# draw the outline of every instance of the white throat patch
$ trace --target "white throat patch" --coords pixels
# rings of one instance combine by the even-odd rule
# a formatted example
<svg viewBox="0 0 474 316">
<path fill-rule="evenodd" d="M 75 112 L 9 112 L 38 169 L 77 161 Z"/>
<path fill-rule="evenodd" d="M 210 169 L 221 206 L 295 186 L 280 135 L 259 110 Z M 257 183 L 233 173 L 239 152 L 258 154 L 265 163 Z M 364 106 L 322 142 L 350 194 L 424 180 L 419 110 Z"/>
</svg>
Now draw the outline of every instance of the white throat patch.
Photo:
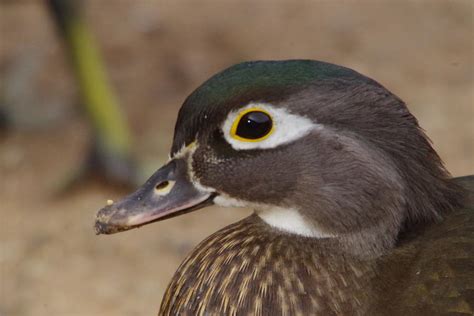
<svg viewBox="0 0 474 316">
<path fill-rule="evenodd" d="M 250 202 L 230 197 L 224 194 L 221 194 L 215 197 L 214 202 L 217 205 L 224 207 L 244 207 L 254 209 L 257 215 L 267 224 L 279 230 L 292 234 L 294 234 L 306 237 L 317 238 L 324 238 L 335 237 L 334 235 L 328 234 L 320 231 L 301 216 L 298 210 L 291 208 L 284 208 L 268 205 Z"/>
<path fill-rule="evenodd" d="M 302 217 L 298 211 L 294 209 L 289 209 L 277 207 L 272 207 L 257 211 L 257 215 L 264 221 L 271 226 L 286 232 L 306 237 L 319 238 L 327 238 L 334 237 L 333 235 L 322 232 L 318 230 L 314 227 L 306 220 Z"/>
</svg>

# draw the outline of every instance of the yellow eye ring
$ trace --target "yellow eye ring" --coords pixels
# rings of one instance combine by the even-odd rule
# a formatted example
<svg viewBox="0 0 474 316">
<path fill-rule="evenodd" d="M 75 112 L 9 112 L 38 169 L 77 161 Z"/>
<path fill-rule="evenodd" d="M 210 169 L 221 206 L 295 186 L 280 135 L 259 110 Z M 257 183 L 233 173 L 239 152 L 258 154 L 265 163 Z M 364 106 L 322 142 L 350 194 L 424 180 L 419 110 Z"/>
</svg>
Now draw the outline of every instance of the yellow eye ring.
<svg viewBox="0 0 474 316">
<path fill-rule="evenodd" d="M 240 141 L 247 142 L 259 142 L 269 137 L 274 132 L 274 124 L 273 119 L 269 112 L 261 108 L 253 107 L 244 110 L 239 113 L 233 123 L 230 132 L 231 137 Z"/>
</svg>

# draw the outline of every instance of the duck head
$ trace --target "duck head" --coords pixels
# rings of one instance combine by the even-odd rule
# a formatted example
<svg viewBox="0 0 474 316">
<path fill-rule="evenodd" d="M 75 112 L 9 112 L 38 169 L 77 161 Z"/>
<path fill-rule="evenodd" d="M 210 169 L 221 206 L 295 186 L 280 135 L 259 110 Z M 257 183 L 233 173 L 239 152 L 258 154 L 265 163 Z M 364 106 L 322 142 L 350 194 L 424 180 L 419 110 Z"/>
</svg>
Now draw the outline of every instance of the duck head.
<svg viewBox="0 0 474 316">
<path fill-rule="evenodd" d="M 107 234 L 125 230 L 194 210 L 210 204 L 251 207 L 269 225 L 285 233 L 314 238 L 342 238 L 350 241 L 361 240 L 375 249 L 385 249 L 393 244 L 402 228 L 413 223 L 436 220 L 442 217 L 444 211 L 452 209 L 459 199 L 458 189 L 449 179 L 449 175 L 415 119 L 401 100 L 375 81 L 347 68 L 323 62 L 306 60 L 260 61 L 237 64 L 215 75 L 194 91 L 185 101 L 179 113 L 169 162 L 155 173 L 139 190 L 120 201 L 101 209 L 97 215 L 96 232 Z"/>
</svg>

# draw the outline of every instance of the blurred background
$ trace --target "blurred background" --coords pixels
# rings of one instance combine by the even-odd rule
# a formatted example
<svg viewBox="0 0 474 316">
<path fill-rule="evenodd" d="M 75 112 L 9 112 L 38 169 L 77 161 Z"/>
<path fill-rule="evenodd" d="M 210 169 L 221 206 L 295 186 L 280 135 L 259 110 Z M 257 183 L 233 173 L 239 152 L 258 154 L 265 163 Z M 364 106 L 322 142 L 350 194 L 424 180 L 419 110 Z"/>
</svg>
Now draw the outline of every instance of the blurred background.
<svg viewBox="0 0 474 316">
<path fill-rule="evenodd" d="M 167 159 L 178 109 L 185 98 L 195 87 L 216 72 L 230 65 L 244 60 L 304 58 L 323 60 L 347 66 L 376 79 L 406 102 L 432 140 L 436 149 L 454 176 L 474 173 L 474 5 L 473 1 L 338 1 L 193 1 L 114 0 L 82 2 L 81 18 L 101 55 L 114 105 L 119 106 L 127 125 L 116 125 L 114 129 L 131 137 L 125 148 L 125 168 L 137 179 L 147 176 Z M 84 106 L 84 90 L 77 79 L 78 68 L 73 68 L 75 46 L 66 40 L 45 1 L 3 1 L 0 6 L 0 315 L 151 315 L 157 312 L 162 295 L 173 273 L 187 253 L 201 240 L 218 229 L 248 214 L 248 210 L 211 208 L 113 236 L 96 236 L 92 228 L 96 211 L 109 199 L 117 199 L 134 188 L 134 182 L 117 187 L 113 178 L 99 175 L 100 181 L 76 175 L 81 166 L 92 166 L 90 174 L 96 175 L 109 165 L 106 159 L 94 164 L 90 159 L 91 148 L 102 123 L 94 118 L 94 110 Z M 69 179 L 79 179 L 79 184 L 70 185 Z"/>
</svg>

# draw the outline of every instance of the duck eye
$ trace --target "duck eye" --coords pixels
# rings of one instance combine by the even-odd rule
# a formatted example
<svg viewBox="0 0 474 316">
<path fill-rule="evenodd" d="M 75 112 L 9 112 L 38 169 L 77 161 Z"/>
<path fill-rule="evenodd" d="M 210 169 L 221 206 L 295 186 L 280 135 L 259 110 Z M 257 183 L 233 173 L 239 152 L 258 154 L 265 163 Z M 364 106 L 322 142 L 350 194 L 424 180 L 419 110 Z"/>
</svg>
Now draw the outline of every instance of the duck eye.
<svg viewBox="0 0 474 316">
<path fill-rule="evenodd" d="M 235 138 L 244 141 L 260 141 L 269 136 L 273 128 L 273 124 L 271 116 L 267 113 L 263 111 L 259 110 L 250 110 L 240 114 L 235 121 L 232 127 L 231 131 L 231 135 Z"/>
</svg>

